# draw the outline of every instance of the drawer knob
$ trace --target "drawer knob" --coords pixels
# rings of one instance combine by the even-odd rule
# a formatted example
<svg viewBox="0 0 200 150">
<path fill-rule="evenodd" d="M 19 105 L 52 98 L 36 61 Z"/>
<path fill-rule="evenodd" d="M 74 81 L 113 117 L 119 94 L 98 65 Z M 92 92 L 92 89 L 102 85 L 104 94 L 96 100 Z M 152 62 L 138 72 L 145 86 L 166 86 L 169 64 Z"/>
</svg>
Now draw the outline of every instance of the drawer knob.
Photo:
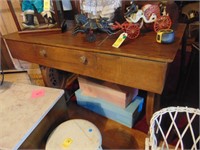
<svg viewBox="0 0 200 150">
<path fill-rule="evenodd" d="M 45 50 L 40 50 L 39 52 L 40 56 L 45 57 L 47 57 L 47 54 Z"/>
<path fill-rule="evenodd" d="M 87 64 L 87 58 L 85 56 L 81 56 L 80 58 L 80 62 L 83 64 Z"/>
</svg>

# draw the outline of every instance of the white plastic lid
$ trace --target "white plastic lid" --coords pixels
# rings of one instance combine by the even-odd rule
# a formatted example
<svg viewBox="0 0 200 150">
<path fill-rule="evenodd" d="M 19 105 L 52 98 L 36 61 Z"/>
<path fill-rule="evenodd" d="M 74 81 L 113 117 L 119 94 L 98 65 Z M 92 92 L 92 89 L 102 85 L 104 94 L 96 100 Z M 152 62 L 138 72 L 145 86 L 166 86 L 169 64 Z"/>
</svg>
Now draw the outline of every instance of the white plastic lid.
<svg viewBox="0 0 200 150">
<path fill-rule="evenodd" d="M 80 119 L 72 119 L 61 124 L 52 132 L 47 141 L 45 150 L 70 150 L 79 150 L 77 149 L 86 150 L 101 150 L 102 140 L 101 134 L 97 127 L 92 123 L 86 120 Z"/>
</svg>

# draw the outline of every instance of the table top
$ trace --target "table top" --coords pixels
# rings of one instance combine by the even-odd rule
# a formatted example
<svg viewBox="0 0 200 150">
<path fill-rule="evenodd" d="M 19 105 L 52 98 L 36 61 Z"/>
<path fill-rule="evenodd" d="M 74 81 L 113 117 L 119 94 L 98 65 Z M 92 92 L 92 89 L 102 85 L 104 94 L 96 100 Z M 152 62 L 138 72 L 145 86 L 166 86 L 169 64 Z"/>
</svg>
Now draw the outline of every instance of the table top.
<svg viewBox="0 0 200 150">
<path fill-rule="evenodd" d="M 63 90 L 37 86 L 28 84 L 18 83 L 5 82 L 0 88 L 0 145 L 0 149 L 18 149 L 25 140 L 32 132 L 46 115 L 62 96 L 64 92 Z"/>
<path fill-rule="evenodd" d="M 126 39 L 124 43 L 119 48 L 115 48 L 111 46 L 116 40 L 119 34 L 117 34 L 110 36 L 104 33 L 97 33 L 97 40 L 92 43 L 87 42 L 84 34 L 80 33 L 75 36 L 72 35 L 72 29 L 69 29 L 66 33 L 55 32 L 31 33 L 14 33 L 3 36 L 6 40 L 12 40 L 16 41 L 29 43 L 34 44 L 46 45 L 54 47 L 58 47 L 65 48 L 71 50 L 77 50 L 94 52 L 101 53 L 131 57 L 135 58 L 148 60 L 157 61 L 168 63 L 173 61 L 180 46 L 182 38 L 186 25 L 184 24 L 178 24 L 174 30 L 175 32 L 175 41 L 170 44 L 160 44 L 156 42 L 156 34 L 154 31 L 141 33 L 137 39 Z"/>
</svg>

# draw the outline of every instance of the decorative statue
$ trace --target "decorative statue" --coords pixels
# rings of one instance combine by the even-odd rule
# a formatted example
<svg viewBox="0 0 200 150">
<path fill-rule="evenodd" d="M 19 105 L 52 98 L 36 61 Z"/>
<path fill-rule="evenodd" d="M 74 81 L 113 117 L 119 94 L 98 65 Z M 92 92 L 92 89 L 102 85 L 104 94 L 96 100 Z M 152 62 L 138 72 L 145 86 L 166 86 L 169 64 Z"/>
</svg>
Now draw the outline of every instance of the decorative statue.
<svg viewBox="0 0 200 150">
<path fill-rule="evenodd" d="M 24 22 L 22 22 L 22 26 L 25 28 L 32 28 L 32 29 L 37 27 L 35 23 L 34 22 L 34 17 L 35 11 L 36 9 L 37 13 L 41 14 L 42 16 L 45 20 L 45 21 L 48 25 L 48 27 L 52 27 L 56 25 L 56 22 L 53 15 L 54 13 L 52 9 L 52 7 L 51 0 L 22 0 L 22 10 L 25 17 Z M 50 5 L 47 11 L 46 9 L 45 11 L 44 7 L 44 3 L 46 2 L 50 4 Z"/>
</svg>

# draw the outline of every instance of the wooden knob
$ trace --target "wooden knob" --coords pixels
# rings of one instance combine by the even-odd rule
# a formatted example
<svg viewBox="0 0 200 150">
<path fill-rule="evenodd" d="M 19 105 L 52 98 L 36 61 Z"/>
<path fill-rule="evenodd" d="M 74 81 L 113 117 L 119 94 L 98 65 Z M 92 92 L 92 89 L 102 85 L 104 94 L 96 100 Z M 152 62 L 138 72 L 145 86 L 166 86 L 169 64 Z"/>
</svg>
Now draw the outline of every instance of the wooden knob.
<svg viewBox="0 0 200 150">
<path fill-rule="evenodd" d="M 80 58 L 80 62 L 83 64 L 87 64 L 87 58 L 85 56 L 81 56 Z"/>
<path fill-rule="evenodd" d="M 47 54 L 45 50 L 40 50 L 39 52 L 40 56 L 45 57 L 47 57 Z"/>
</svg>

